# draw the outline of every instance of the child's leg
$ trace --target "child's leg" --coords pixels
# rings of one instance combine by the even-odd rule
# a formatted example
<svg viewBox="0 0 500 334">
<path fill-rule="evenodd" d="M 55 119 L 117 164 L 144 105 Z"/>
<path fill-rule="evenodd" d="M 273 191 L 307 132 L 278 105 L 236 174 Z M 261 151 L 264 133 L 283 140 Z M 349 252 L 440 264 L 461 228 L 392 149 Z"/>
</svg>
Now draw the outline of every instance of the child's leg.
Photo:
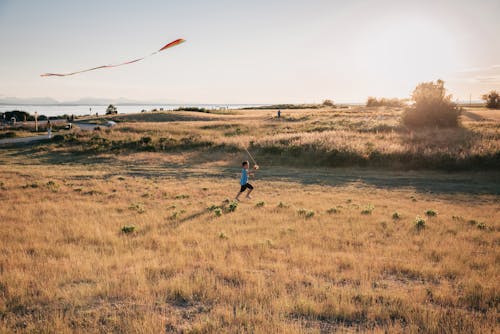
<svg viewBox="0 0 500 334">
<path fill-rule="evenodd" d="M 247 198 L 251 198 L 251 196 L 250 195 L 253 190 L 254 189 L 252 185 L 248 183 L 246 186 L 247 186 L 247 190 L 248 188 L 249 190 L 246 196 Z"/>
<path fill-rule="evenodd" d="M 245 186 L 241 186 L 241 187 L 237 195 L 236 194 L 235 200 L 239 200 L 239 196 L 244 192 L 246 188 Z"/>
</svg>

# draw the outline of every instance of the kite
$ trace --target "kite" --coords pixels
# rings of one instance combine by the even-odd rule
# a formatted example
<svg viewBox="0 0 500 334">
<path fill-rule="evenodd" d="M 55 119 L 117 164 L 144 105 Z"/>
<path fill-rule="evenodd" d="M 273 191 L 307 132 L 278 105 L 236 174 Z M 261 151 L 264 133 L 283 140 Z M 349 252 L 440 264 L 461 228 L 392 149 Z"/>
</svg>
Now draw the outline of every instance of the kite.
<svg viewBox="0 0 500 334">
<path fill-rule="evenodd" d="M 117 64 L 99 66 L 88 69 L 78 71 L 69 73 L 46 73 L 39 75 L 42 77 L 56 76 L 60 77 L 64 76 L 68 76 L 82 73 L 95 70 L 107 68 L 111 68 L 130 64 L 138 62 L 142 60 L 158 53 L 167 49 L 178 45 L 186 41 L 183 39 L 178 39 L 167 44 L 160 49 L 144 57 L 125 62 Z"/>
</svg>

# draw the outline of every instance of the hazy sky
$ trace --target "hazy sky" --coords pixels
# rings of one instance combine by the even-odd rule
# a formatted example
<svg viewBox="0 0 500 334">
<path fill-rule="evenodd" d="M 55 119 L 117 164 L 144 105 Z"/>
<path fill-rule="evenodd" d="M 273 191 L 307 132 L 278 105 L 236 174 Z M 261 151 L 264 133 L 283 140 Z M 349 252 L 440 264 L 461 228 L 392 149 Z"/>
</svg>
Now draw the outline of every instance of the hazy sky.
<svg viewBox="0 0 500 334">
<path fill-rule="evenodd" d="M 0 0 L 0 96 L 35 97 L 46 96 L 62 100 L 76 99 L 87 96 L 147 100 L 169 99 L 183 102 L 202 103 L 247 103 L 316 102 L 329 98 L 339 101 L 364 101 L 367 96 L 407 97 L 417 83 L 442 78 L 456 99 L 478 99 L 481 94 L 492 89 L 500 90 L 500 0 L 424 0 L 416 1 L 394 0 L 301 0 L 202 0 L 159 0 L 155 1 L 95 0 L 70 1 L 54 0 Z M 125 60 L 144 55 L 179 37 L 186 38 L 186 43 L 136 64 L 113 69 L 90 72 L 75 76 L 40 78 L 40 73 L 72 71 Z"/>
</svg>

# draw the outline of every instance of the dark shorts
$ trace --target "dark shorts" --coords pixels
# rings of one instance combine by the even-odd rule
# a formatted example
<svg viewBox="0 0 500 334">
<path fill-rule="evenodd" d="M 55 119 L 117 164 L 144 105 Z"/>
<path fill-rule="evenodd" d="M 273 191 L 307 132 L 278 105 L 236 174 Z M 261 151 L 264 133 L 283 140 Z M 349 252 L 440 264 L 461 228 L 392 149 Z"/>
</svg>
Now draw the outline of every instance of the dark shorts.
<svg viewBox="0 0 500 334">
<path fill-rule="evenodd" d="M 254 188 L 250 183 L 246 183 L 246 184 L 241 186 L 240 192 L 244 192 L 247 189 L 254 189 Z"/>
</svg>

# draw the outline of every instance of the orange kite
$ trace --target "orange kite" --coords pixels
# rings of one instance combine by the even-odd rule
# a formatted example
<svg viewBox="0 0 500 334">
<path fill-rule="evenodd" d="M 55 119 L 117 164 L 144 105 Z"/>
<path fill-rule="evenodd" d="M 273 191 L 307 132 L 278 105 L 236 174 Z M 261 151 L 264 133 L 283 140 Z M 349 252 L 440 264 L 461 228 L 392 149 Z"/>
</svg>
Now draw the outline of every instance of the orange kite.
<svg viewBox="0 0 500 334">
<path fill-rule="evenodd" d="M 183 39 L 178 39 L 174 41 L 167 44 L 160 49 L 144 57 L 125 62 L 117 64 L 106 65 L 95 67 L 88 69 L 78 71 L 69 73 L 47 73 L 41 74 L 42 77 L 57 76 L 61 77 L 64 76 L 68 76 L 86 72 L 95 70 L 100 69 L 117 67 L 120 66 L 134 63 L 142 60 L 153 55 L 165 50 L 166 49 L 173 47 L 182 43 L 186 41 Z"/>
</svg>

